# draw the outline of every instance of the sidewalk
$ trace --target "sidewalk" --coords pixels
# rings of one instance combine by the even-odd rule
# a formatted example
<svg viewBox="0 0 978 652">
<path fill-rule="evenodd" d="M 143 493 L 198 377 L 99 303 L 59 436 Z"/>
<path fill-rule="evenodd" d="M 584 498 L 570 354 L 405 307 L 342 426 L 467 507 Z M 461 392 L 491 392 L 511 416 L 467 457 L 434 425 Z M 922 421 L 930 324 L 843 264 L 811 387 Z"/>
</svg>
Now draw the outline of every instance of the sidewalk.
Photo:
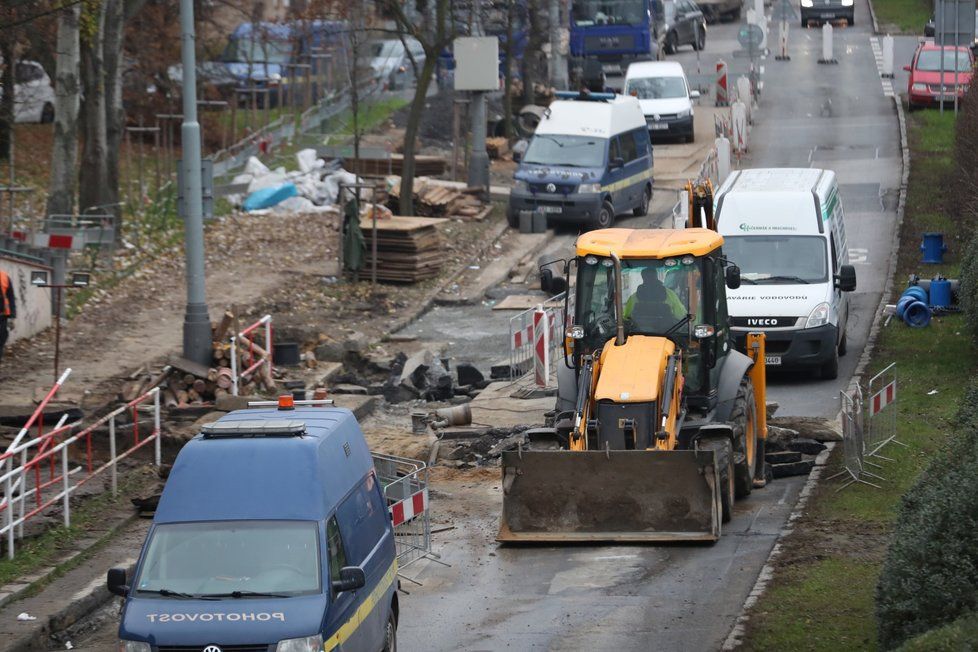
<svg viewBox="0 0 978 652">
<path fill-rule="evenodd" d="M 150 519 L 133 519 L 104 545 L 77 565 L 52 581 L 41 579 L 34 584 L 44 587 L 27 597 L 4 604 L 0 609 L 0 638 L 3 649 L 12 652 L 64 649 L 63 645 L 51 640 L 52 634 L 66 629 L 98 608 L 112 597 L 105 587 L 107 569 L 114 567 L 125 567 L 131 572 L 151 521 Z M 35 620 L 19 621 L 18 614 L 27 613 Z"/>
</svg>

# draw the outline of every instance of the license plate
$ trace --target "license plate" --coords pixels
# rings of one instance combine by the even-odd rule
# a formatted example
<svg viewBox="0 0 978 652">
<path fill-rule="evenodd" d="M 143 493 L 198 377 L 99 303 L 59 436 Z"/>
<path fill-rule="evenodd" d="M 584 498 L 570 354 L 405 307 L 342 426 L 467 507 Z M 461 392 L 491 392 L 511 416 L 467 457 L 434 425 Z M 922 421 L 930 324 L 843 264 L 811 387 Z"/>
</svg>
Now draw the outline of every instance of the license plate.
<svg viewBox="0 0 978 652">
<path fill-rule="evenodd" d="M 619 64 L 604 64 L 602 67 L 602 71 L 606 73 L 618 73 L 622 70 Z"/>
<path fill-rule="evenodd" d="M 954 102 L 955 98 L 955 96 L 950 94 L 946 94 L 939 96 L 939 101 L 949 103 Z"/>
<path fill-rule="evenodd" d="M 649 129 L 654 130 L 668 130 L 668 124 L 660 123 L 649 123 Z"/>
<path fill-rule="evenodd" d="M 538 209 L 541 213 L 545 213 L 556 214 L 562 213 L 562 206 L 549 206 L 543 205 L 545 206 L 539 206 Z"/>
<path fill-rule="evenodd" d="M 781 356 L 765 356 L 766 365 L 771 366 L 780 366 L 782 362 Z"/>
</svg>

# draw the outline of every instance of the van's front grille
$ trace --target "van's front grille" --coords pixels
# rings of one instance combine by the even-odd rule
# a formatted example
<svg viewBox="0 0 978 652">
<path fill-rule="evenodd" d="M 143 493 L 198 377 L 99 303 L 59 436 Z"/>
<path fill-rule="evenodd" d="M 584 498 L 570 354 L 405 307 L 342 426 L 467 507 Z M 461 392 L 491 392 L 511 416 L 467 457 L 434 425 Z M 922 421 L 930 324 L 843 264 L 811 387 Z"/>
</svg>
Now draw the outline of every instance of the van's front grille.
<svg viewBox="0 0 978 652">
<path fill-rule="evenodd" d="M 557 183 L 553 184 L 545 183 L 530 183 L 529 186 L 532 193 L 541 193 L 560 194 L 567 195 L 575 192 L 578 184 L 563 184 Z M 548 189 L 548 185 L 553 185 L 553 189 Z"/>
<path fill-rule="evenodd" d="M 202 652 L 205 648 L 216 645 L 222 652 L 268 652 L 272 646 L 264 644 L 248 644 L 234 645 L 209 644 L 205 645 L 185 646 L 159 646 L 155 648 L 158 652 Z"/>
</svg>

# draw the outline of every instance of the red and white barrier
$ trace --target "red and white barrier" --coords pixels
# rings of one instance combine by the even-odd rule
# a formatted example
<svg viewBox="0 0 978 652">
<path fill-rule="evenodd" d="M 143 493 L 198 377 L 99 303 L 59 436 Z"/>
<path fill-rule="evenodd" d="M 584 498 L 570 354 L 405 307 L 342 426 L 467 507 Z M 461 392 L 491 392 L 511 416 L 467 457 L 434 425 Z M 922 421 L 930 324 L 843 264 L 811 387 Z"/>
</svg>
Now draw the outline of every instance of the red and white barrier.
<svg viewBox="0 0 978 652">
<path fill-rule="evenodd" d="M 389 509 L 392 518 L 393 526 L 396 527 L 424 513 L 428 508 L 428 492 L 426 487 L 424 490 L 420 491 L 405 499 L 390 505 Z"/>
<path fill-rule="evenodd" d="M 874 416 L 878 414 L 889 405 L 895 402 L 897 386 L 895 379 L 885 386 L 871 398 L 869 409 L 870 409 L 870 416 Z"/>
<path fill-rule="evenodd" d="M 534 344 L 534 376 L 535 384 L 540 387 L 546 387 L 548 383 L 550 364 L 550 351 L 551 329 L 549 315 L 540 304 L 534 313 L 533 322 Z"/>
<path fill-rule="evenodd" d="M 729 106 L 728 78 L 728 71 L 726 62 L 721 59 L 716 62 L 716 79 L 715 106 Z"/>
<path fill-rule="evenodd" d="M 739 154 L 747 152 L 749 147 L 749 133 L 748 116 L 746 104 L 742 101 L 738 100 L 731 105 L 732 146 L 734 151 Z"/>
<path fill-rule="evenodd" d="M 271 315 L 266 314 L 260 319 L 230 338 L 230 364 L 232 383 L 232 395 L 237 396 L 239 391 L 239 383 L 241 379 L 246 379 L 256 372 L 260 367 L 266 364 L 271 366 L 273 353 L 272 324 Z M 247 366 L 244 370 L 239 372 L 239 363 L 237 349 L 239 338 L 244 338 L 248 341 L 247 352 Z M 264 326 L 264 342 L 265 346 L 263 355 L 256 355 L 253 333 Z"/>
</svg>

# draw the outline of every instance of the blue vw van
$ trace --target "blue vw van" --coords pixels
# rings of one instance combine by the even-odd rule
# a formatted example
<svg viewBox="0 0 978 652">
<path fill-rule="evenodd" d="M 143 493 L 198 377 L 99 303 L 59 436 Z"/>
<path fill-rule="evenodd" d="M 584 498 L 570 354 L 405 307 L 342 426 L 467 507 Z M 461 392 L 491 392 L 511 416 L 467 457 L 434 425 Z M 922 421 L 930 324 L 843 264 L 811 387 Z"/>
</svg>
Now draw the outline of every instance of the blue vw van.
<svg viewBox="0 0 978 652">
<path fill-rule="evenodd" d="M 330 650 L 375 652 L 395 650 L 398 613 L 396 552 L 391 520 L 368 448 L 356 419 L 349 410 L 329 407 L 293 407 L 291 397 L 282 397 L 279 407 L 238 410 L 207 426 L 180 451 L 163 492 L 131 581 L 127 582 L 125 569 L 109 570 L 108 589 L 124 598 L 119 631 L 120 650 L 127 652 L 220 651 L 307 652 Z"/>
<path fill-rule="evenodd" d="M 514 174 L 515 186 L 511 189 L 507 217 L 510 225 L 517 228 L 521 211 L 543 212 L 550 222 L 562 221 L 582 224 L 592 228 L 607 228 L 613 225 L 616 216 L 630 211 L 636 216 L 646 215 L 653 191 L 653 154 L 646 121 L 637 98 L 606 93 L 579 93 L 557 92 L 557 98 L 546 110 Z"/>
</svg>

